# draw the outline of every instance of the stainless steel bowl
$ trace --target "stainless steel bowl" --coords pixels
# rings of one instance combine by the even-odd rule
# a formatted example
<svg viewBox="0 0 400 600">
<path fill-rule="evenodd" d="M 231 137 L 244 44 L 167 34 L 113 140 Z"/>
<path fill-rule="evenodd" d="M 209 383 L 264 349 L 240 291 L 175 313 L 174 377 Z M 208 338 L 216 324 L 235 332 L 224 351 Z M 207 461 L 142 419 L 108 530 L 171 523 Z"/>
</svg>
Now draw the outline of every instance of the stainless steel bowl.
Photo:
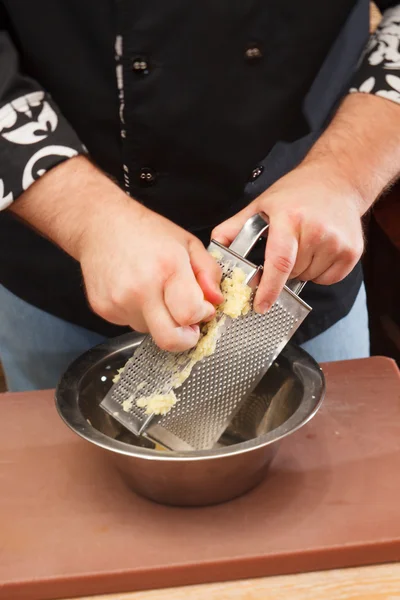
<svg viewBox="0 0 400 600">
<path fill-rule="evenodd" d="M 220 448 L 212 450 L 189 452 L 184 454 L 155 450 L 152 442 L 134 436 L 100 408 L 99 404 L 112 384 L 112 378 L 132 354 L 142 339 L 141 335 L 133 333 L 116 338 L 85 353 L 72 364 L 61 379 L 56 391 L 56 404 L 60 416 L 73 431 L 99 448 L 105 457 L 113 461 L 129 487 L 139 494 L 159 503 L 184 506 L 194 506 L 214 504 L 229 500 L 246 492 L 262 481 L 281 441 L 309 421 L 321 406 L 325 388 L 324 376 L 318 364 L 304 351 L 293 345 L 288 345 L 271 368 L 220 439 Z"/>
</svg>

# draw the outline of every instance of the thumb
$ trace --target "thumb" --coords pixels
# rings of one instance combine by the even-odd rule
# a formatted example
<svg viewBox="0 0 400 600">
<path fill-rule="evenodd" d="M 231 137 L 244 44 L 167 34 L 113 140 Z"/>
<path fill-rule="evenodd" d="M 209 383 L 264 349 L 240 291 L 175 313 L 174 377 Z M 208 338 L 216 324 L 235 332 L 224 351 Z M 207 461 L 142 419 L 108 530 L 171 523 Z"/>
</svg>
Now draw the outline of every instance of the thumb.
<svg viewBox="0 0 400 600">
<path fill-rule="evenodd" d="M 257 207 L 254 202 L 241 211 L 214 228 L 212 235 L 212 239 L 227 247 L 232 243 L 248 219 L 258 212 Z"/>
<path fill-rule="evenodd" d="M 223 300 L 222 292 L 220 288 L 221 276 L 222 274 L 221 269 L 215 260 L 204 247 L 200 242 L 195 242 L 190 245 L 189 250 L 190 260 L 193 271 L 198 283 L 202 290 L 206 300 L 215 306 L 220 304 Z"/>
</svg>

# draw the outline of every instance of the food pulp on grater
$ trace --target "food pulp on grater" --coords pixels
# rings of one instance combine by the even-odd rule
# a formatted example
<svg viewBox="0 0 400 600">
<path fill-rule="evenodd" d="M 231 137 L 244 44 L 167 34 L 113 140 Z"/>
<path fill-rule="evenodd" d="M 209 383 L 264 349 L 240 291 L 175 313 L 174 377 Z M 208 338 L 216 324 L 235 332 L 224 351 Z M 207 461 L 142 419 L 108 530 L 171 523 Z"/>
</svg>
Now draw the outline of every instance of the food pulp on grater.
<svg viewBox="0 0 400 600">
<path fill-rule="evenodd" d="M 215 249 L 211 251 L 210 254 L 215 260 L 219 261 L 223 259 L 223 255 L 221 251 L 217 249 Z"/>
<path fill-rule="evenodd" d="M 177 401 L 177 397 L 172 389 L 168 394 L 155 394 L 149 397 L 143 397 L 136 400 L 136 405 L 140 408 L 146 408 L 145 413 L 148 414 L 165 415 Z M 133 398 L 129 398 L 122 403 L 123 410 L 128 412 L 132 408 Z"/>
<path fill-rule="evenodd" d="M 117 383 L 119 380 L 121 376 L 121 374 L 124 369 L 124 367 L 118 369 L 116 375 L 113 377 L 112 381 L 113 383 Z"/>
<path fill-rule="evenodd" d="M 219 331 L 227 316 L 237 318 L 248 313 L 251 308 L 251 302 L 252 290 L 245 282 L 246 275 L 242 269 L 235 267 L 232 272 L 223 278 L 221 285 L 221 289 L 224 299 L 221 305 L 217 307 L 216 316 L 209 322 L 201 325 L 201 336 L 195 348 L 191 351 L 187 365 L 176 374 L 172 381 L 171 390 L 165 394 L 158 393 L 145 397 L 137 398 L 136 405 L 140 408 L 144 408 L 146 414 L 166 415 L 178 400 L 173 390 L 179 388 L 189 376 L 195 364 L 214 353 L 217 343 Z M 124 411 L 129 412 L 134 401 L 133 396 L 123 402 L 122 407 Z M 221 258 L 215 250 L 212 254 L 217 261 Z M 118 381 L 121 369 L 112 381 Z M 140 391 L 140 385 L 144 386 L 144 382 L 138 386 L 136 391 Z M 170 364 L 175 364 L 175 356 Z M 187 354 L 183 359 L 187 361 Z"/>
<path fill-rule="evenodd" d="M 222 307 L 222 312 L 232 318 L 236 318 L 249 312 L 251 308 L 251 300 L 252 290 L 245 282 L 246 275 L 242 269 L 235 267 L 232 272 L 232 276 L 224 278 L 221 285 L 221 289 L 224 296 L 224 301 Z"/>
</svg>

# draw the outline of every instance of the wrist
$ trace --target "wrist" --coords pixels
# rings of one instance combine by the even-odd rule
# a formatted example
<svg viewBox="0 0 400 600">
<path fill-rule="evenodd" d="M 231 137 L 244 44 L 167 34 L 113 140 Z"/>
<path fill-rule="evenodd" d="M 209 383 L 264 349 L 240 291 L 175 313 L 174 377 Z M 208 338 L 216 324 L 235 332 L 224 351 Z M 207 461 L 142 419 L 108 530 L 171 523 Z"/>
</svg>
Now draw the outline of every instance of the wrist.
<svg viewBox="0 0 400 600">
<path fill-rule="evenodd" d="M 339 179 L 346 181 L 359 197 L 359 209 L 361 214 L 365 213 L 382 193 L 399 176 L 400 154 L 400 106 L 386 99 L 371 94 L 355 93 L 347 96 L 343 101 L 332 121 L 304 159 L 303 164 L 320 164 L 325 173 L 333 172 L 338 174 Z"/>
<path fill-rule="evenodd" d="M 127 222 L 133 223 L 136 231 L 139 223 L 148 210 L 138 202 L 129 197 L 120 188 L 107 190 L 106 186 L 102 186 L 101 192 L 94 198 L 93 207 L 89 218 L 85 218 L 75 236 L 74 256 L 80 263 L 86 252 L 97 251 L 99 245 L 105 237 L 110 235 L 119 230 L 124 228 Z"/>
<path fill-rule="evenodd" d="M 85 157 L 79 156 L 65 161 L 44 175 L 31 186 L 10 208 L 13 213 L 45 237 L 57 245 L 79 262 L 83 246 L 93 230 L 103 225 L 103 234 L 113 215 L 127 210 L 139 213 L 144 209 L 140 204 L 131 199 L 114 183 Z"/>
<path fill-rule="evenodd" d="M 298 167 L 307 177 L 312 186 L 312 181 L 323 182 L 325 186 L 331 190 L 333 194 L 339 195 L 353 205 L 361 217 L 367 211 L 373 200 L 370 202 L 363 196 L 363 191 L 358 184 L 358 178 L 348 171 L 347 167 L 333 157 L 322 156 L 316 157 L 308 156 Z"/>
<path fill-rule="evenodd" d="M 70 225 L 70 229 L 73 233 L 73 239 L 66 251 L 80 262 L 85 249 L 90 246 L 96 248 L 100 240 L 110 233 L 110 229 L 117 227 L 118 222 L 131 219 L 137 223 L 142 218 L 143 214 L 147 209 L 141 204 L 127 195 L 123 190 L 106 175 L 90 163 L 89 165 L 82 166 L 82 172 L 79 172 L 70 194 L 75 198 L 74 206 L 78 211 L 78 215 Z M 78 190 L 78 186 L 82 188 L 82 191 Z M 80 202 L 76 201 L 80 197 Z"/>
</svg>

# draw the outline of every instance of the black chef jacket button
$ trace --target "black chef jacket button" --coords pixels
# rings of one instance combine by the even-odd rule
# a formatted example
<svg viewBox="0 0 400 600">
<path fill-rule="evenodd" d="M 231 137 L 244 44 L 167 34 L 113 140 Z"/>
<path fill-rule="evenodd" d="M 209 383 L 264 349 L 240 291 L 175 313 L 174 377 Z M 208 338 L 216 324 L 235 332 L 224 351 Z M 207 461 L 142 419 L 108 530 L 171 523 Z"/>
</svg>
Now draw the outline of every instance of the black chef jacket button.
<svg viewBox="0 0 400 600">
<path fill-rule="evenodd" d="M 265 168 L 261 165 L 260 165 L 256 167 L 255 167 L 252 172 L 250 176 L 249 181 L 253 182 L 254 181 L 263 173 L 264 169 Z"/>
<path fill-rule="evenodd" d="M 139 177 L 140 184 L 143 186 L 149 186 L 155 183 L 156 179 L 156 174 L 153 169 L 152 169 L 145 167 L 140 170 Z"/>
<path fill-rule="evenodd" d="M 147 75 L 149 72 L 149 65 L 148 61 L 145 57 L 141 56 L 138 56 L 133 59 L 132 64 L 132 68 L 134 72 L 140 75 Z"/>
<path fill-rule="evenodd" d="M 263 55 L 261 50 L 260 47 L 255 44 L 250 44 L 247 48 L 245 52 L 245 57 L 247 60 L 252 62 L 261 59 Z"/>
</svg>

